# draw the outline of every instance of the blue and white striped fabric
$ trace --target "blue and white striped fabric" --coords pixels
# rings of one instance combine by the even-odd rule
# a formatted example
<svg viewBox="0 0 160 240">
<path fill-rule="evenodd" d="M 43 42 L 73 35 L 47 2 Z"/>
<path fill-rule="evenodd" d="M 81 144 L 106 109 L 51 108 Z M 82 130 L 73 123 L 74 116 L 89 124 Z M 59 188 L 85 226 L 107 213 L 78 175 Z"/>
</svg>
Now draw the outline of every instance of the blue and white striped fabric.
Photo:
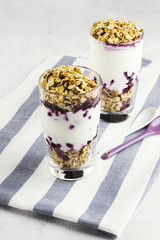
<svg viewBox="0 0 160 240">
<path fill-rule="evenodd" d="M 148 138 L 132 146 L 106 161 L 99 159 L 97 160 L 92 172 L 89 176 L 81 180 L 73 182 L 62 181 L 53 177 L 49 171 L 45 151 L 41 123 L 39 104 L 38 89 L 37 85 L 40 74 L 45 70 L 58 65 L 69 64 L 73 64 L 89 66 L 89 59 L 81 57 L 77 58 L 69 56 L 54 56 L 45 61 L 33 71 L 21 85 L 6 97 L 0 101 L 0 111 L 1 115 L 0 128 L 0 204 L 6 205 L 25 210 L 35 211 L 44 214 L 79 223 L 83 223 L 87 225 L 107 232 L 118 236 L 122 233 L 129 220 L 143 198 L 150 188 L 160 172 L 160 135 L 156 135 Z M 140 81 L 134 112 L 130 118 L 123 122 L 119 123 L 107 123 L 101 120 L 100 125 L 100 137 L 98 145 L 99 150 L 123 133 L 130 125 L 138 113 L 149 106 L 153 106 L 157 108 L 158 114 L 160 114 L 160 99 L 159 95 L 160 87 L 160 64 L 143 59 L 143 67 L 141 72 Z M 135 135 L 140 133 L 134 133 L 126 139 Z"/>
</svg>

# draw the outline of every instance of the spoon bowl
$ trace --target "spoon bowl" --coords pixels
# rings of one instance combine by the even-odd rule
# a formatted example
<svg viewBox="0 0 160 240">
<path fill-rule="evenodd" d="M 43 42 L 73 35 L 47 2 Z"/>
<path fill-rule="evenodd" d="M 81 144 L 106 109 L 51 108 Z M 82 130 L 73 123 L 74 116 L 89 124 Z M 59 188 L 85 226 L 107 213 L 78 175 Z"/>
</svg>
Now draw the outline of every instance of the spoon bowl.
<svg viewBox="0 0 160 240">
<path fill-rule="evenodd" d="M 160 116 L 157 117 L 151 122 L 146 131 L 147 132 L 153 132 L 155 135 L 156 133 L 159 134 L 160 132 Z"/>
<path fill-rule="evenodd" d="M 105 147 L 104 146 L 102 150 L 101 148 L 97 153 L 97 158 L 101 156 L 104 152 L 104 148 L 105 148 L 106 151 L 112 147 L 117 142 L 121 139 L 132 133 L 137 131 L 142 128 L 146 126 L 153 120 L 156 115 L 156 108 L 152 107 L 149 107 L 142 111 L 133 121 L 131 125 L 127 131 L 123 134 L 117 138 L 110 144 Z"/>
<path fill-rule="evenodd" d="M 148 125 L 154 118 L 156 114 L 156 108 L 152 107 L 148 107 L 150 108 L 147 108 L 140 113 L 136 118 L 129 129 L 128 128 L 127 135 L 128 135 L 139 130 L 140 129 Z"/>
</svg>

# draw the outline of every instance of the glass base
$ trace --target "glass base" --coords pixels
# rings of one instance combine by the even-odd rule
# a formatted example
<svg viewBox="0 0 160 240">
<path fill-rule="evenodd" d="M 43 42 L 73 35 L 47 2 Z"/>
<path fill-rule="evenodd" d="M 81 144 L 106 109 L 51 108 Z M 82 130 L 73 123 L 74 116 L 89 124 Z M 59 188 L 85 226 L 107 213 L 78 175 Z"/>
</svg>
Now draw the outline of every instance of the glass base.
<svg viewBox="0 0 160 240">
<path fill-rule="evenodd" d="M 91 172 L 92 168 L 92 166 L 82 169 L 83 168 L 77 169 L 79 168 L 75 169 L 65 169 L 53 166 L 49 164 L 49 168 L 51 173 L 56 177 L 62 180 L 72 181 L 76 180 L 81 179 L 86 176 Z"/>
<path fill-rule="evenodd" d="M 101 109 L 100 115 L 100 119 L 101 119 L 108 122 L 116 123 L 124 121 L 130 116 L 133 110 L 133 107 L 131 107 L 126 110 L 119 112 L 111 112 Z"/>
<path fill-rule="evenodd" d="M 106 114 L 101 113 L 100 115 L 100 119 L 101 119 L 108 122 L 116 123 L 121 122 L 125 120 L 129 117 L 129 114 L 123 114 L 119 115 L 121 114 L 116 114 L 112 113 Z"/>
</svg>

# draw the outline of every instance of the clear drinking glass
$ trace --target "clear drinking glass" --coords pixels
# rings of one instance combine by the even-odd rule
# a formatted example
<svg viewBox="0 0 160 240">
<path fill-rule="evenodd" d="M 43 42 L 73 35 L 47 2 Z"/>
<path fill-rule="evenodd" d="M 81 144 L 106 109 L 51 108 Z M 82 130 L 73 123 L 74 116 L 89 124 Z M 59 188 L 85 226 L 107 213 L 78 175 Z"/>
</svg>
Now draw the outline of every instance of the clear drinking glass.
<svg viewBox="0 0 160 240">
<path fill-rule="evenodd" d="M 100 41 L 94 38 L 90 32 L 90 60 L 91 68 L 95 71 L 99 73 L 102 79 L 103 85 L 102 89 L 101 112 L 101 117 L 109 121 L 114 122 L 118 122 L 124 120 L 129 116 L 133 109 L 137 90 L 138 82 L 138 75 L 141 68 L 142 58 L 143 39 L 144 33 L 142 33 L 141 37 L 137 40 L 133 42 L 130 42 L 119 45 L 109 43 Z"/>
<path fill-rule="evenodd" d="M 77 66 L 84 74 L 95 80 L 98 85 L 94 90 L 83 94 L 64 95 L 50 92 L 44 89 L 41 84 L 43 79 L 41 74 L 39 81 L 39 85 L 41 109 L 41 116 L 42 120 L 44 137 L 46 146 L 47 154 L 49 161 L 49 167 L 52 174 L 57 177 L 64 180 L 72 180 L 79 179 L 86 175 L 90 172 L 95 159 L 96 146 L 99 122 L 100 114 L 100 99 L 102 83 L 101 78 L 97 73 L 85 67 Z"/>
</svg>

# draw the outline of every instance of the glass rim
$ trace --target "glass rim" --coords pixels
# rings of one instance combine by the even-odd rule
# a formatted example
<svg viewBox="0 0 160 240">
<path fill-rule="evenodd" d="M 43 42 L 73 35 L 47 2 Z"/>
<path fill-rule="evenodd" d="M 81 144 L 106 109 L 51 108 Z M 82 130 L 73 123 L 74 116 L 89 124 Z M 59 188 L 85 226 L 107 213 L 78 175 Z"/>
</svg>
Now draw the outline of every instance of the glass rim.
<svg viewBox="0 0 160 240">
<path fill-rule="evenodd" d="M 69 97 L 75 96 L 79 97 L 77 96 L 84 96 L 88 94 L 92 93 L 98 89 L 98 88 L 102 88 L 102 79 L 100 75 L 98 73 L 91 69 L 87 67 L 79 65 L 71 65 L 73 64 L 69 65 L 70 66 L 77 66 L 79 68 L 83 68 L 87 70 L 92 72 L 97 75 L 99 79 L 97 87 L 92 90 L 91 91 L 79 94 L 68 94 L 66 95 L 58 93 L 54 93 L 42 87 L 41 82 L 42 78 L 44 73 L 41 74 L 39 78 L 38 82 L 40 89 L 41 89 L 46 92 L 52 95 L 53 95 L 61 96 L 66 97 L 70 96 Z M 46 70 L 46 71 L 51 70 L 56 68 L 57 67 L 53 67 L 51 68 Z M 62 66 L 64 66 L 63 64 Z"/>
<path fill-rule="evenodd" d="M 112 47 L 116 46 L 114 47 L 120 47 L 133 45 L 138 43 L 142 41 L 140 40 L 143 40 L 144 34 L 144 30 L 142 33 L 136 41 L 132 41 L 125 43 L 118 44 L 114 43 L 113 44 L 111 43 L 106 42 L 96 39 L 91 33 L 91 28 L 89 32 L 89 33 L 91 37 L 95 39 L 97 41 L 105 44 L 109 46 L 114 46 Z"/>
</svg>

